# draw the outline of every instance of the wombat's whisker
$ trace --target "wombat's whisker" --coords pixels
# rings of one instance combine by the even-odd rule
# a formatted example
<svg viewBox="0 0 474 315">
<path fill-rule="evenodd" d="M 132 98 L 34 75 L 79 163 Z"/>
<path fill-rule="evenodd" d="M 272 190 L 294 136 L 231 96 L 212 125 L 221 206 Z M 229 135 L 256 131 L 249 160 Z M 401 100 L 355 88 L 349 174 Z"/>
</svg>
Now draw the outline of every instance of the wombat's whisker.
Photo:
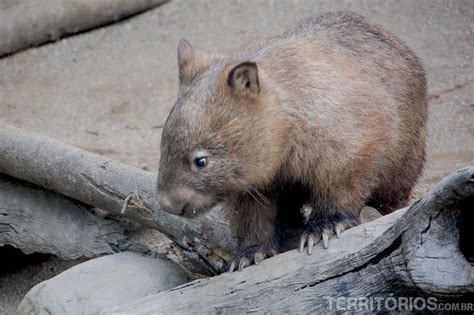
<svg viewBox="0 0 474 315">
<path fill-rule="evenodd" d="M 265 208 L 265 205 L 261 203 L 261 201 L 252 193 L 252 189 L 256 192 L 257 192 L 252 186 L 248 186 L 244 184 L 241 183 L 241 188 L 245 190 L 258 204 Z M 267 201 L 268 203 L 268 200 Z"/>
<path fill-rule="evenodd" d="M 253 190 L 257 195 L 258 196 L 259 196 L 264 203 L 269 204 L 270 204 L 270 201 L 265 197 L 256 189 L 252 186 L 250 186 L 251 190 Z"/>
</svg>

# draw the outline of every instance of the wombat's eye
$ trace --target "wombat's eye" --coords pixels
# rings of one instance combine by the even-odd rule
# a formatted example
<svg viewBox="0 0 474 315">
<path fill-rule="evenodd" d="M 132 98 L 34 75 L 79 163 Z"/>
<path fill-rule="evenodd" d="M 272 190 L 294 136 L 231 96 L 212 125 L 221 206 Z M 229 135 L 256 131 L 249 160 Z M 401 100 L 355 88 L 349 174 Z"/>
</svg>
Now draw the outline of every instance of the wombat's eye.
<svg viewBox="0 0 474 315">
<path fill-rule="evenodd" d="M 194 163 L 197 168 L 204 168 L 206 165 L 207 167 L 208 161 L 207 157 L 199 157 L 194 159 Z"/>
</svg>

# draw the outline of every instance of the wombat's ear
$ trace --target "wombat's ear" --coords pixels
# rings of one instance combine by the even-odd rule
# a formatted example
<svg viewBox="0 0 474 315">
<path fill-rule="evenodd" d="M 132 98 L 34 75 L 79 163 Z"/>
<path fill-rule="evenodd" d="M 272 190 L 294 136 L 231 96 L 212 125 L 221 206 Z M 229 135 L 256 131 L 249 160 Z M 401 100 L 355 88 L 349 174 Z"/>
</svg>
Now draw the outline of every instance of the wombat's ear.
<svg viewBox="0 0 474 315">
<path fill-rule="evenodd" d="M 236 95 L 254 97 L 258 97 L 260 90 L 258 75 L 258 71 L 257 64 L 254 62 L 247 61 L 239 64 L 230 70 L 228 77 L 227 82 L 232 92 Z"/>
<path fill-rule="evenodd" d="M 194 58 L 194 54 L 195 54 L 194 50 L 190 43 L 185 39 L 181 39 L 178 45 L 177 54 L 178 52 L 178 59 L 179 75 L 180 81 L 185 81 L 188 76 L 190 72 L 190 69 L 189 69 Z"/>
<path fill-rule="evenodd" d="M 189 42 L 185 39 L 181 39 L 178 45 L 178 50 L 177 48 L 178 56 L 178 63 L 179 67 L 185 66 L 190 63 L 190 62 L 193 58 L 194 53 L 193 48 Z"/>
</svg>

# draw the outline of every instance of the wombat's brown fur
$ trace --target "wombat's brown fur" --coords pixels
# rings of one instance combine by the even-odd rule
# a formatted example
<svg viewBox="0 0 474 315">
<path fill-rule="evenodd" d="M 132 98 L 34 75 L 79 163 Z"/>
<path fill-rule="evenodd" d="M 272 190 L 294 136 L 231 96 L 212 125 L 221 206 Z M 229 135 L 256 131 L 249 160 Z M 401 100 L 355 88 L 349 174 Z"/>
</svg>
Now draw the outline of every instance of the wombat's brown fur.
<svg viewBox="0 0 474 315">
<path fill-rule="evenodd" d="M 309 254 L 321 237 L 326 247 L 330 234 L 339 234 L 346 228 L 357 224 L 360 209 L 367 203 L 385 214 L 406 204 L 411 190 L 421 172 L 425 154 L 425 125 L 427 118 L 426 87 L 424 72 L 416 56 L 402 41 L 359 16 L 349 12 L 336 12 L 308 19 L 281 35 L 248 43 L 229 53 L 209 54 L 195 50 L 183 39 L 178 46 L 178 57 L 180 81 L 178 99 L 164 127 L 162 139 L 158 197 L 164 209 L 175 214 L 188 216 L 200 213 L 221 202 L 232 212 L 233 226 L 238 234 L 240 250 L 231 267 L 242 269 L 253 261 L 257 262 L 280 251 L 276 228 L 281 197 L 290 198 L 287 193 L 296 186 L 308 191 L 303 209 L 305 223 L 300 250 L 307 244 Z M 299 209 L 293 209 L 294 217 L 300 216 Z"/>
</svg>

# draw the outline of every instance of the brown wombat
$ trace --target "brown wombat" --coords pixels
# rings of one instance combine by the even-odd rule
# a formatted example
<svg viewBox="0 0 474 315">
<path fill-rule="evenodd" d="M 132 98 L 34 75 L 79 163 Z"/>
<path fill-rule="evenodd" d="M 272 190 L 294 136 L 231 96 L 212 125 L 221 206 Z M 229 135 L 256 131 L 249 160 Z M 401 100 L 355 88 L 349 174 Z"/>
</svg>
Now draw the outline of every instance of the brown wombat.
<svg viewBox="0 0 474 315">
<path fill-rule="evenodd" d="M 185 39 L 180 42 L 178 48 L 179 76 L 180 80 L 178 98 L 165 124 L 162 137 L 158 198 L 163 208 L 170 213 L 187 216 L 197 215 L 217 204 L 224 204 L 232 215 L 232 225 L 238 237 L 240 250 L 230 268 L 240 270 L 253 262 L 257 263 L 281 250 L 276 221 L 290 218 L 281 214 L 281 198 L 290 199 L 295 186 L 305 190 L 303 203 L 304 230 L 300 243 L 300 252 L 306 245 L 308 254 L 321 238 L 326 248 L 330 236 L 357 224 L 360 210 L 364 205 L 370 205 L 385 214 L 405 205 L 423 166 L 425 154 L 425 125 L 427 118 L 426 83 L 423 69 L 414 53 L 399 39 L 355 14 L 348 12 L 335 12 L 307 19 L 294 28 L 278 36 L 250 42 L 233 51 L 213 54 L 195 50 Z M 292 209 L 294 217 L 300 217 L 300 209 Z"/>
</svg>

